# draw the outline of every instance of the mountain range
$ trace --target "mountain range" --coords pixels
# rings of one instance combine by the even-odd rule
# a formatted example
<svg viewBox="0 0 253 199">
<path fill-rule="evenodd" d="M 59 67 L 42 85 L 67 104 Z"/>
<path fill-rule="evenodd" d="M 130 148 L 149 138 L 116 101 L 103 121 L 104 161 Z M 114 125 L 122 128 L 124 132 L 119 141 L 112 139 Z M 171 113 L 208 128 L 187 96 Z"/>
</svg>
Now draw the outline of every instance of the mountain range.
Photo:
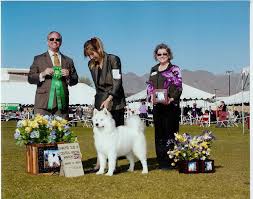
<svg viewBox="0 0 253 199">
<path fill-rule="evenodd" d="M 189 70 L 182 70 L 182 77 L 183 83 L 209 93 L 216 94 L 216 96 L 229 96 L 229 74 L 214 74 L 210 72 L 202 70 L 191 71 Z M 123 85 L 126 95 L 129 96 L 138 92 L 146 88 L 146 82 L 149 78 L 149 74 L 145 74 L 140 76 L 132 72 L 128 72 L 130 73 L 123 74 Z M 241 91 L 242 84 L 241 79 L 241 73 L 230 73 L 230 96 Z M 245 90 L 249 90 L 249 76 L 245 84 Z"/>
</svg>

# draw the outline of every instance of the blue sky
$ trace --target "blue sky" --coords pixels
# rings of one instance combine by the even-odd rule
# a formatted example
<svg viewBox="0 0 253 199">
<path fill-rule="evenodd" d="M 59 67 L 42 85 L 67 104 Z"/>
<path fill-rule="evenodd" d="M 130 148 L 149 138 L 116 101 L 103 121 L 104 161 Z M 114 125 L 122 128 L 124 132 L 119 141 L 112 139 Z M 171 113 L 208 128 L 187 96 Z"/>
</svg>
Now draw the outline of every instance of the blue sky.
<svg viewBox="0 0 253 199">
<path fill-rule="evenodd" d="M 249 66 L 249 2 L 226 1 L 220 2 L 196 1 L 192 2 L 188 1 L 164 1 L 160 2 L 144 1 L 135 2 L 131 1 L 111 2 L 31 2 L 1 2 L 2 16 L 2 31 L 1 40 L 2 44 L 1 67 L 29 68 L 35 55 L 41 54 L 47 50 L 46 36 L 50 31 L 55 30 L 61 32 L 64 40 L 60 51 L 73 59 L 79 76 L 90 76 L 87 66 L 87 60 L 83 55 L 83 43 L 95 35 L 102 39 L 106 52 L 118 55 L 121 59 L 123 73 L 132 72 L 141 75 L 150 72 L 150 68 L 155 64 L 153 57 L 153 51 L 156 45 L 163 42 L 170 46 L 174 55 L 172 62 L 184 69 L 193 70 L 206 70 L 216 74 L 225 74 L 225 70 L 233 70 L 239 73 L 242 67 Z"/>
</svg>

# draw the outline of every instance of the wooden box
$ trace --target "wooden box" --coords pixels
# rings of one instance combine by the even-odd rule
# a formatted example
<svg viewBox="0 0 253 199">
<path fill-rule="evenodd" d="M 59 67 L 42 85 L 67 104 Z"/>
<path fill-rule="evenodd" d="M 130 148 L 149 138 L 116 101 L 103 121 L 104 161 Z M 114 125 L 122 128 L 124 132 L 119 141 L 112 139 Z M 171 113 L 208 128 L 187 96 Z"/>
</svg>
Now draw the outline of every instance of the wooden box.
<svg viewBox="0 0 253 199">
<path fill-rule="evenodd" d="M 51 173 L 60 171 L 60 158 L 58 154 L 58 149 L 57 144 L 28 144 L 30 145 L 26 145 L 26 171 L 29 173 L 34 174 L 47 173 Z"/>
<path fill-rule="evenodd" d="M 206 159 L 208 160 L 200 160 L 199 163 L 199 169 L 201 173 L 214 173 L 215 171 L 214 160 Z"/>
<path fill-rule="evenodd" d="M 197 160 L 193 160 L 189 161 L 187 160 L 183 160 L 185 161 L 180 161 L 178 165 L 179 173 L 184 173 L 188 174 L 193 173 L 199 173 L 199 161 Z"/>
<path fill-rule="evenodd" d="M 193 173 L 213 173 L 215 172 L 214 161 L 215 160 L 211 160 L 207 159 L 209 160 L 193 160 L 189 161 L 185 160 L 186 161 L 180 161 L 178 165 L 179 173 L 184 173 L 188 174 Z"/>
</svg>

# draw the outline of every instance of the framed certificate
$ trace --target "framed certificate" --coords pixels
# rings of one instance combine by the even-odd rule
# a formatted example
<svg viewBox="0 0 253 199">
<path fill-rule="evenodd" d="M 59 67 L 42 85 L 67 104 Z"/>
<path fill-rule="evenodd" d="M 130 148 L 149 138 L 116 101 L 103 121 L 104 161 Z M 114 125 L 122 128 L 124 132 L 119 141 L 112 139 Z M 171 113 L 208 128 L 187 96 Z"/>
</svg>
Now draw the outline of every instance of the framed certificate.
<svg viewBox="0 0 253 199">
<path fill-rule="evenodd" d="M 155 89 L 153 93 L 153 103 L 156 104 L 160 103 L 164 104 L 168 104 L 168 96 L 167 89 Z"/>
</svg>

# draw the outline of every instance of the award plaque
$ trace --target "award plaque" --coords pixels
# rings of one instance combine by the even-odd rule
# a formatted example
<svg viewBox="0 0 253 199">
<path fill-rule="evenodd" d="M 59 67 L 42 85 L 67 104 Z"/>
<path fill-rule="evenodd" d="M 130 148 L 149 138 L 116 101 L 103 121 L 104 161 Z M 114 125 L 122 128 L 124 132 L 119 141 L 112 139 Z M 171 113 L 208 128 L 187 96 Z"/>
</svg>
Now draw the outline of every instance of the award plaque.
<svg viewBox="0 0 253 199">
<path fill-rule="evenodd" d="M 153 93 L 153 103 L 156 104 L 160 103 L 164 104 L 168 104 L 168 96 L 167 89 L 155 89 Z"/>
</svg>

